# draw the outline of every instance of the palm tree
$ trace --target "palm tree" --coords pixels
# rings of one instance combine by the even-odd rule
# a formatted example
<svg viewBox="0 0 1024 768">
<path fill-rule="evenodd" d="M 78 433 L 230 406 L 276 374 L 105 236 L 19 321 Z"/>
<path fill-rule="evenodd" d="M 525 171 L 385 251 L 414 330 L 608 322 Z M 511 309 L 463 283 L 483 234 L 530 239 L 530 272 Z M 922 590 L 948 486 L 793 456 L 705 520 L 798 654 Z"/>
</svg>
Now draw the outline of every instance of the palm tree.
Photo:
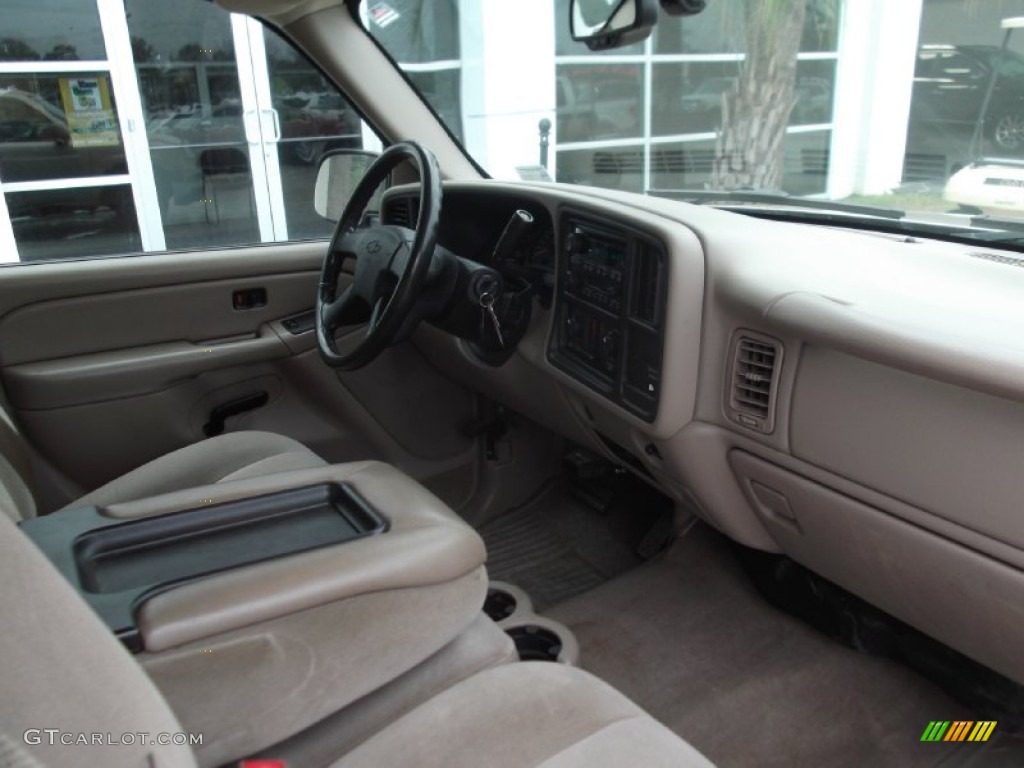
<svg viewBox="0 0 1024 768">
<path fill-rule="evenodd" d="M 722 95 L 722 127 L 717 137 L 710 186 L 715 189 L 779 189 L 782 183 L 785 134 L 796 99 L 795 92 L 797 57 L 803 39 L 810 5 L 816 22 L 835 23 L 838 0 L 735 0 L 744 31 L 746 53 L 733 88 Z"/>
</svg>

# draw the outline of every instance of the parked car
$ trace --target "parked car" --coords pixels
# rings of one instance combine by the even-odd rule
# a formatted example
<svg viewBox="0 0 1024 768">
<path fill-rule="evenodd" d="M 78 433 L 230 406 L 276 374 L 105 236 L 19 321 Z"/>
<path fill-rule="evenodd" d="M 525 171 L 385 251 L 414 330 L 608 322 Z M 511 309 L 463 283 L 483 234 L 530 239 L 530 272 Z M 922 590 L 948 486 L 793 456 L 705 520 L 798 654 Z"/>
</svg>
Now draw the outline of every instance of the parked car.
<svg viewBox="0 0 1024 768">
<path fill-rule="evenodd" d="M 339 93 L 324 92 L 300 93 L 283 98 L 278 107 L 281 130 L 281 142 L 285 148 L 284 158 L 303 164 L 314 164 L 326 150 L 341 147 L 357 148 L 361 144 L 361 133 L 359 116 Z"/>
<path fill-rule="evenodd" d="M 982 45 L 925 45 L 918 50 L 907 142 L 908 171 L 922 177 L 944 178 L 981 156 L 1024 156 L 1024 57 L 1012 50 L 1001 51 L 999 47 Z M 994 85 L 988 109 L 982 114 L 986 92 L 993 81 Z M 983 123 L 979 144 L 971 146 L 979 120 Z"/>
</svg>

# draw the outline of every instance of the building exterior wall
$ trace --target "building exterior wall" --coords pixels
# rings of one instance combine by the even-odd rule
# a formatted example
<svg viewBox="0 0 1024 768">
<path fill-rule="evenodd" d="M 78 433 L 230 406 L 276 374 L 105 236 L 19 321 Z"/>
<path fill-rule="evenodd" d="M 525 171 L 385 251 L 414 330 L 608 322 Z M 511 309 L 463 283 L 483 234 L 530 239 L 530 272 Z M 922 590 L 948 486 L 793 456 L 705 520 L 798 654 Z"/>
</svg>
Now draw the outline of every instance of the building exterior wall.
<svg viewBox="0 0 1024 768">
<path fill-rule="evenodd" d="M 0 260 L 11 261 L 106 255 L 325 237 L 331 225 L 313 214 L 311 199 L 317 159 L 328 148 L 378 145 L 350 105 L 298 53 L 258 23 L 197 0 L 174 2 L 107 0 L 8 0 L 0 46 Z M 597 55 L 567 36 L 568 0 L 520 0 L 510 3 L 451 0 L 393 0 L 363 4 L 364 21 L 482 166 L 498 178 L 537 178 L 542 159 L 555 180 L 654 194 L 706 186 L 721 118 L 721 96 L 743 63 L 744 33 L 738 0 L 717 0 L 700 16 L 683 19 L 663 16 L 649 40 Z M 984 74 L 972 77 L 951 55 L 993 49 L 1003 41 L 999 22 L 1019 4 L 1006 0 L 978 3 L 967 0 L 810 0 L 798 61 L 795 104 L 785 142 L 785 192 L 841 198 L 854 194 L 882 194 L 910 180 L 937 184 L 979 152 L 993 152 L 987 129 L 980 146 L 970 141 Z M 1001 80 L 992 118 L 1005 116 L 1018 98 L 1024 126 L 1024 69 L 1024 63 Z M 958 119 L 933 115 L 953 90 L 964 95 Z M 1024 54 L 1024 33 L 1009 44 L 1012 55 Z M 541 126 L 549 124 L 547 157 L 541 155 Z"/>
</svg>

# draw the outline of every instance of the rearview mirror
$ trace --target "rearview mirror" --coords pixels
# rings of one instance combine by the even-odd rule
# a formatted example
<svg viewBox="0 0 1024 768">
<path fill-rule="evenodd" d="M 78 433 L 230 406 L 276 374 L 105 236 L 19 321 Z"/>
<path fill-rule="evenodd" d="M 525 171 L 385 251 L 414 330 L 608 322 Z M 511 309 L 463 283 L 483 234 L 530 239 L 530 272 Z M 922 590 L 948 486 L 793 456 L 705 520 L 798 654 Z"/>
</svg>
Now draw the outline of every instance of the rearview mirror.
<svg viewBox="0 0 1024 768">
<path fill-rule="evenodd" d="M 657 0 L 570 0 L 570 30 L 573 40 L 585 43 L 590 50 L 601 50 L 628 45 L 644 39 L 649 36 L 657 20 Z"/>
<path fill-rule="evenodd" d="M 314 192 L 314 208 L 317 214 L 332 221 L 338 221 L 359 182 L 378 157 L 377 153 L 362 150 L 340 149 L 329 152 L 322 157 L 317 176 Z M 373 209 L 378 206 L 383 187 L 372 197 L 369 208 Z"/>
</svg>

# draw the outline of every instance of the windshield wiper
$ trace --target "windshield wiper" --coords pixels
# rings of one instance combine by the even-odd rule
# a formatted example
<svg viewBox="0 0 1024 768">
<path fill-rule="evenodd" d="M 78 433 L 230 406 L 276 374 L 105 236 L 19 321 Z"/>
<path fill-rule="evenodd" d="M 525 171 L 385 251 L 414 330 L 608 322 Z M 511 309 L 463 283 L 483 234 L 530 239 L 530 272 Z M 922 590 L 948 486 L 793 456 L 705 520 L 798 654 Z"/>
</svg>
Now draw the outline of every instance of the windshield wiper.
<svg viewBox="0 0 1024 768">
<path fill-rule="evenodd" d="M 702 190 L 680 189 L 649 189 L 647 194 L 697 204 L 722 203 L 750 203 L 808 210 L 816 210 L 897 220 L 904 219 L 907 215 L 906 211 L 880 206 L 873 206 L 795 197 L 783 192 L 765 192 L 754 190 Z"/>
</svg>

